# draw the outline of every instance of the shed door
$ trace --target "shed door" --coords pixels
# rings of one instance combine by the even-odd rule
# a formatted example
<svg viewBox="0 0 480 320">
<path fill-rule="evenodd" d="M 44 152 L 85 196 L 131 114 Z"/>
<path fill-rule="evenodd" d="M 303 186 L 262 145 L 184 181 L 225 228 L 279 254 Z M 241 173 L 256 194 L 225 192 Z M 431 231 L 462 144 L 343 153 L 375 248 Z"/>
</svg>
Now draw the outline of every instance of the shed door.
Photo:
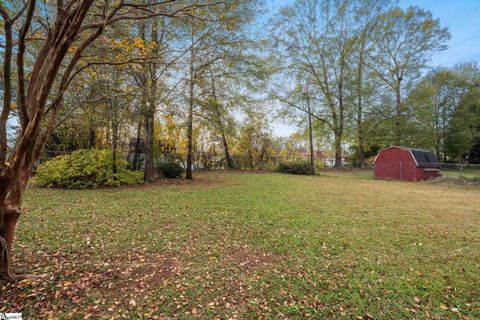
<svg viewBox="0 0 480 320">
<path fill-rule="evenodd" d="M 383 161 L 381 162 L 376 164 L 376 171 L 377 171 L 380 178 L 387 179 L 402 179 L 403 177 L 402 162 L 400 161 Z"/>
</svg>

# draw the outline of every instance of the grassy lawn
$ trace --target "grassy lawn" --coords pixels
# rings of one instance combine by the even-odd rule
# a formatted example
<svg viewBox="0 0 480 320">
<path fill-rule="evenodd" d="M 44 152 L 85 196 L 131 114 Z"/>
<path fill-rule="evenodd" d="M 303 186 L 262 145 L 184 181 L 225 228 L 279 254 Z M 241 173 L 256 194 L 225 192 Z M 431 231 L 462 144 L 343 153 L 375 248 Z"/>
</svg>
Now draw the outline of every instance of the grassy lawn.
<svg viewBox="0 0 480 320">
<path fill-rule="evenodd" d="M 461 172 L 459 168 L 457 169 L 442 169 L 441 172 L 443 176 L 450 177 L 461 177 L 469 179 L 480 178 L 480 168 L 474 168 L 476 169 L 468 168 L 462 170 Z"/>
<path fill-rule="evenodd" d="M 124 317 L 128 319 L 201 318 L 230 318 L 301 319 L 305 318 L 376 319 L 479 319 L 480 313 L 480 189 L 440 184 L 375 181 L 361 175 L 344 173 L 310 177 L 275 174 L 235 173 L 204 173 L 194 182 L 161 182 L 152 186 L 84 191 L 53 190 L 30 188 L 25 200 L 25 212 L 19 224 L 15 253 L 18 266 L 26 269 L 38 277 L 0 288 L 0 311 L 22 311 L 26 319 L 54 318 L 75 319 Z"/>
<path fill-rule="evenodd" d="M 327 170 L 321 173 L 321 175 L 336 177 L 343 177 L 363 179 L 373 179 L 373 169 L 355 169 L 351 170 L 345 170 L 341 171 L 331 170 Z M 440 171 L 441 176 L 445 177 L 454 178 L 464 178 L 469 180 L 480 179 L 480 168 L 467 168 L 462 171 L 459 169 L 450 169 L 442 168 Z"/>
</svg>

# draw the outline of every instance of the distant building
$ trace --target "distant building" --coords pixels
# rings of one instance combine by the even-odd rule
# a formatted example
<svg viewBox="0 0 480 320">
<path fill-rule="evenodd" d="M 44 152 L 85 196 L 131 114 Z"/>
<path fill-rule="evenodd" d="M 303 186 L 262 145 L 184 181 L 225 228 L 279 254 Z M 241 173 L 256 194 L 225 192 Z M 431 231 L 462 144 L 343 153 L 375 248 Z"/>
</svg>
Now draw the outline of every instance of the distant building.
<svg viewBox="0 0 480 320">
<path fill-rule="evenodd" d="M 328 167 L 334 167 L 336 159 L 335 154 L 333 151 L 316 151 L 316 157 L 317 161 L 321 161 Z M 346 163 L 347 159 L 346 157 L 342 157 L 342 165 L 343 167 Z"/>
</svg>

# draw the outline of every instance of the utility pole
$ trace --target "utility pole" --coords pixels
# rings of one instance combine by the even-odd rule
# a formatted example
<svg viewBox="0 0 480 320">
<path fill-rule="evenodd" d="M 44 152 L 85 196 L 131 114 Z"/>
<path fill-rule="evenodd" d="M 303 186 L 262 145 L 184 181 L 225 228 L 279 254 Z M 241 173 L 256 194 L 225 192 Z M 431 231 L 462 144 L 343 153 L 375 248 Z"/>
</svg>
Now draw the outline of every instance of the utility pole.
<svg viewBox="0 0 480 320">
<path fill-rule="evenodd" d="M 309 90 L 308 85 L 305 85 L 303 89 L 303 93 L 305 94 L 306 98 L 308 117 L 308 124 L 309 136 L 310 156 L 310 163 L 312 168 L 315 169 L 315 160 L 314 153 L 313 140 L 312 119 L 312 115 L 310 103 Z"/>
</svg>

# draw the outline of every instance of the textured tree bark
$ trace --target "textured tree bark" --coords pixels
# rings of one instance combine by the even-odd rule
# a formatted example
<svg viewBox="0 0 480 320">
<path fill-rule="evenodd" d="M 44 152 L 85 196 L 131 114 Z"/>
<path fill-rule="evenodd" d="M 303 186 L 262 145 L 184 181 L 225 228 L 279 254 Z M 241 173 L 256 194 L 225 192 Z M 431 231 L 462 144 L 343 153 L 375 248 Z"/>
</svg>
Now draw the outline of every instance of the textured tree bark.
<svg viewBox="0 0 480 320">
<path fill-rule="evenodd" d="M 96 145 L 96 131 L 94 127 L 91 127 L 89 130 L 89 144 L 90 148 L 94 148 Z"/>
<path fill-rule="evenodd" d="M 360 41 L 361 41 L 359 54 L 359 58 L 357 72 L 357 84 L 356 88 L 357 102 L 357 132 L 358 154 L 359 157 L 358 162 L 358 168 L 365 168 L 365 133 L 363 119 L 363 81 L 364 59 L 364 54 L 368 29 L 365 29 L 361 35 Z"/>
<path fill-rule="evenodd" d="M 1 208 L 2 214 L 2 220 L 0 223 L 0 239 L 4 241 L 0 243 L 0 275 L 4 278 L 8 280 L 14 280 L 15 278 L 14 273 L 12 267 L 12 263 L 11 259 L 12 255 L 12 249 L 15 229 L 18 219 L 20 215 L 20 211 L 16 208 L 10 205 L 4 203 Z"/>
<path fill-rule="evenodd" d="M 145 77 L 144 81 L 145 87 L 145 95 L 144 97 L 146 105 L 145 124 L 145 147 L 144 180 L 146 182 L 151 182 L 155 181 L 155 167 L 153 150 L 154 148 L 154 131 L 155 117 L 157 106 L 157 89 L 158 79 L 156 74 L 157 70 L 157 63 L 151 62 L 145 66 Z M 152 23 L 151 28 L 151 37 L 150 41 L 157 44 L 159 42 L 158 27 L 156 23 Z M 158 55 L 158 46 L 156 46 L 153 54 Z M 146 32 L 143 28 L 142 33 Z M 142 37 L 146 38 L 145 33 Z"/>
<path fill-rule="evenodd" d="M 359 162 L 358 167 L 361 168 L 365 168 L 365 143 L 364 136 L 363 132 L 359 132 L 358 135 L 358 144 Z M 362 131 L 362 125 L 363 124 L 359 123 L 359 131 Z"/>
<path fill-rule="evenodd" d="M 110 118 L 111 123 L 112 135 L 112 159 L 113 161 L 112 166 L 112 170 L 115 175 L 118 170 L 117 165 L 117 161 L 119 129 L 119 109 L 118 111 L 119 105 L 118 100 L 111 91 L 109 86 L 109 92 L 110 94 L 109 103 L 111 110 L 111 114 L 110 112 L 111 120 Z M 118 69 L 113 74 L 114 84 L 116 87 L 118 80 Z"/>
<path fill-rule="evenodd" d="M 446 135 L 447 129 L 446 131 L 447 121 L 447 115 L 446 108 L 443 108 L 442 113 L 442 134 L 441 132 L 442 138 L 441 137 L 442 143 L 443 162 L 446 163 L 447 161 L 447 157 L 445 148 L 446 146 Z"/>
<path fill-rule="evenodd" d="M 401 79 L 397 79 L 397 85 L 395 89 L 396 100 L 395 109 L 396 107 L 395 114 L 395 141 L 394 141 L 397 146 L 401 146 L 403 142 L 403 112 L 402 108 L 401 91 Z"/>
<path fill-rule="evenodd" d="M 137 128 L 137 135 L 135 145 L 134 153 L 134 157 L 132 163 L 132 170 L 139 170 L 139 166 L 140 154 L 141 150 L 140 149 L 141 139 L 142 121 L 140 121 Z"/>
<path fill-rule="evenodd" d="M 222 141 L 224 149 L 225 156 L 227 164 L 227 168 L 230 170 L 234 169 L 235 167 L 234 161 L 233 160 L 230 154 L 229 147 L 227 141 L 226 136 L 224 132 L 222 132 Z"/>
<path fill-rule="evenodd" d="M 310 103 L 310 99 L 308 91 L 306 96 L 307 100 L 308 121 L 309 138 L 310 158 L 310 164 L 313 170 L 315 170 L 315 157 L 314 152 L 313 137 L 312 118 L 312 113 Z"/>
<path fill-rule="evenodd" d="M 7 198 L 1 205 L 0 237 L 4 239 L 5 251 L 0 261 L 0 275 L 1 275 L 8 280 L 15 280 L 15 276 L 12 264 L 12 259 L 13 255 L 12 252 L 15 230 L 19 218 L 21 213 L 21 200 L 30 175 L 31 165 L 24 165 L 15 185 L 9 194 Z"/>
<path fill-rule="evenodd" d="M 113 173 L 116 174 L 118 170 L 117 167 L 117 163 L 118 143 L 118 132 L 119 128 L 118 127 L 118 123 L 113 123 L 112 130 L 113 131 L 112 138 L 112 157 L 113 163 L 112 165 Z"/>
<path fill-rule="evenodd" d="M 335 132 L 335 139 L 334 143 L 335 151 L 335 165 L 334 163 L 335 168 L 339 168 L 343 167 L 342 148 L 342 133 Z"/>
<path fill-rule="evenodd" d="M 11 65 L 13 45 L 12 34 L 12 24 L 10 20 L 4 17 L 5 47 L 4 53 L 3 74 L 3 106 L 2 111 L 0 115 L 0 167 L 2 169 L 7 157 L 8 146 L 7 141 L 7 123 L 11 110 L 12 91 L 11 86 Z"/>
<path fill-rule="evenodd" d="M 190 91 L 190 98 L 188 112 L 187 136 L 188 140 L 187 147 L 187 162 L 186 175 L 186 179 L 193 179 L 193 106 L 194 102 L 193 95 L 193 79 L 191 80 Z"/>
<path fill-rule="evenodd" d="M 145 115 L 145 155 L 144 182 L 151 182 L 155 180 L 154 173 L 153 148 L 154 132 L 154 113 L 151 112 L 151 110 L 148 110 Z"/>
<path fill-rule="evenodd" d="M 211 66 L 209 66 L 211 76 L 212 90 L 212 95 L 215 102 L 216 103 L 215 108 L 215 114 L 217 119 L 218 125 L 220 129 L 225 158 L 226 159 L 227 167 L 230 170 L 234 169 L 235 165 L 233 160 L 231 157 L 229 149 L 228 142 L 226 137 L 224 124 L 223 124 L 221 112 L 220 113 L 217 97 L 215 79 Z"/>
<path fill-rule="evenodd" d="M 342 146 L 344 130 L 344 116 L 345 118 L 344 111 L 345 113 L 344 106 L 344 81 L 343 83 L 346 62 L 345 59 L 345 53 L 343 53 L 341 58 L 340 67 L 340 71 L 338 87 L 339 94 L 338 95 L 338 102 L 339 106 L 338 115 L 338 127 L 335 133 L 335 168 L 343 168 L 342 150 Z"/>
<path fill-rule="evenodd" d="M 41 125 L 45 117 L 45 109 L 60 68 L 72 44 L 75 40 L 88 11 L 93 4 L 93 0 L 84 0 L 63 15 L 58 16 L 53 30 L 49 34 L 37 56 L 28 81 L 28 94 L 25 94 L 26 82 L 24 77 L 23 54 L 25 47 L 25 38 L 32 19 L 36 1 L 30 0 L 28 4 L 27 16 L 19 34 L 17 58 L 18 86 L 17 108 L 19 112 L 22 128 L 15 146 L 11 152 L 0 173 L 0 242 L 2 251 L 0 265 L 0 273 L 8 279 L 12 280 L 11 255 L 15 228 L 19 218 L 21 201 L 30 173 L 32 166 L 39 157 L 48 137 L 53 129 L 63 96 L 64 89 L 68 86 L 68 80 L 83 51 L 96 37 L 97 33 L 92 36 L 78 48 L 62 77 L 59 94 L 52 102 L 50 116 L 45 134 L 41 133 Z M 0 10 L 4 16 L 4 8 L 0 4 Z"/>
</svg>

